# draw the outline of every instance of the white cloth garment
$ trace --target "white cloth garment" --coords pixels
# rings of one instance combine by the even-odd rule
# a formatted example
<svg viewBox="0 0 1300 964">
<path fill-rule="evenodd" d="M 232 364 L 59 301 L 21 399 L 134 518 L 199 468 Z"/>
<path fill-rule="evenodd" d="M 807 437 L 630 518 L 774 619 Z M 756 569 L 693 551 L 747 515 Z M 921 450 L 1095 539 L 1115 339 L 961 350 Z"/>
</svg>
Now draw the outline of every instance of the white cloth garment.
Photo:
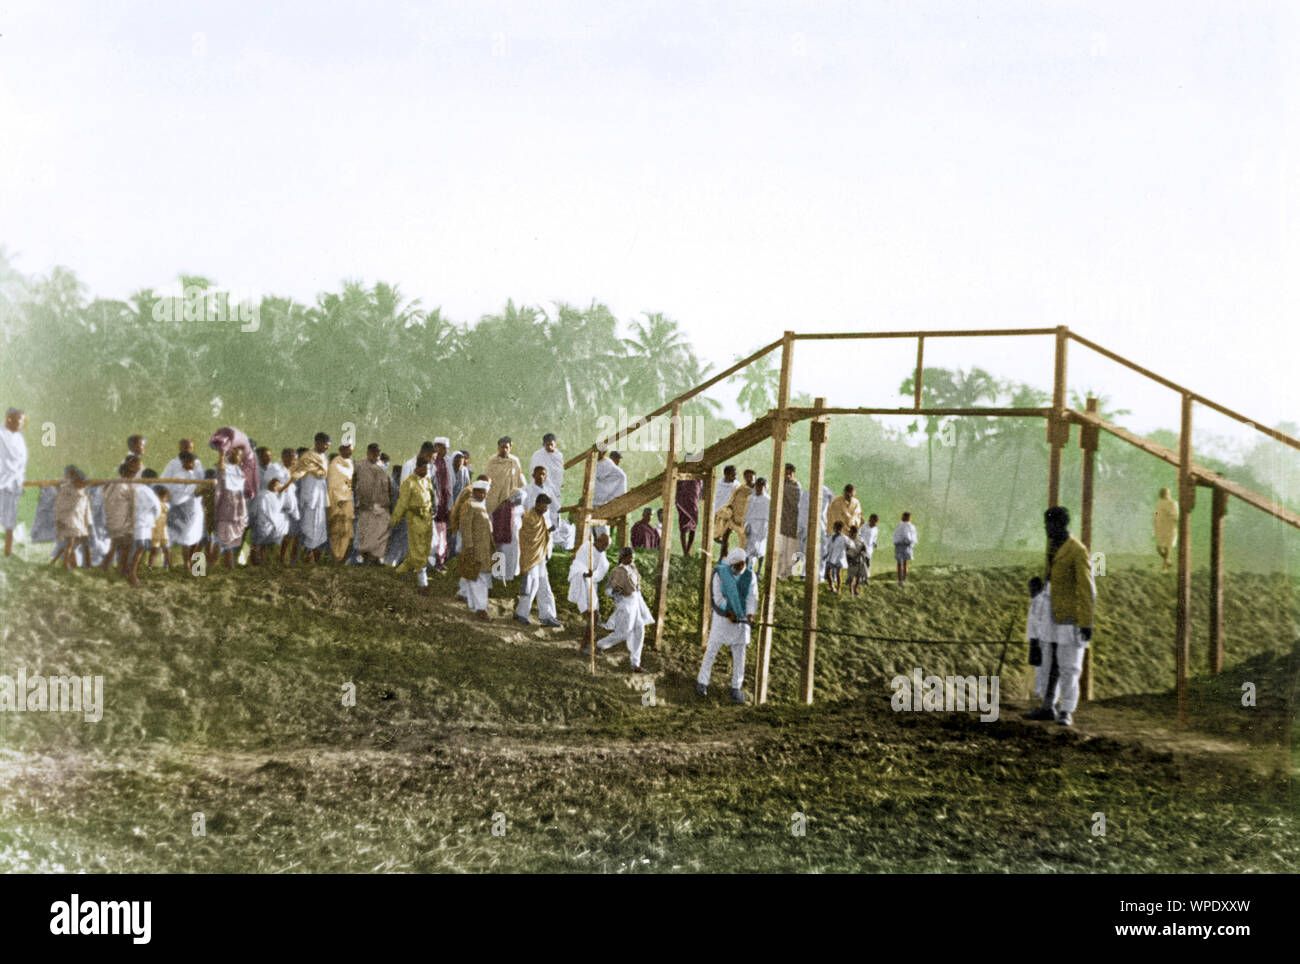
<svg viewBox="0 0 1300 964">
<path fill-rule="evenodd" d="M 603 628 L 612 630 L 611 634 L 599 640 L 597 644 L 601 650 L 609 649 L 620 642 L 625 642 L 629 651 L 630 663 L 633 668 L 640 666 L 641 656 L 644 641 L 645 627 L 654 623 L 653 617 L 640 592 L 636 591 L 630 595 L 614 595 L 615 606 L 613 615 L 603 624 Z"/>
<path fill-rule="evenodd" d="M 283 484 L 288 482 L 290 472 L 279 463 L 273 463 L 261 471 L 259 478 L 259 492 L 254 501 L 255 511 L 252 515 L 253 542 L 258 545 L 279 544 L 288 533 L 289 520 L 285 510 L 285 501 L 281 492 L 271 492 L 269 486 L 273 481 Z"/>
<path fill-rule="evenodd" d="M 746 533 L 746 550 L 749 560 L 764 558 L 766 554 L 771 500 L 770 496 L 765 493 L 761 495 L 754 494 L 749 497 L 745 521 Z"/>
<path fill-rule="evenodd" d="M 1050 604 L 1050 583 L 1030 600 L 1027 620 L 1026 641 L 1039 640 L 1042 651 L 1042 658 L 1035 670 L 1034 697 L 1041 699 L 1045 694 L 1052 661 L 1051 645 L 1055 640 L 1056 632 Z"/>
<path fill-rule="evenodd" d="M 303 549 L 313 550 L 328 543 L 328 527 L 326 514 L 327 498 L 327 479 L 306 475 L 300 479 L 301 487 L 299 499 L 301 545 Z"/>
<path fill-rule="evenodd" d="M 715 612 L 711 621 L 707 647 L 696 682 L 708 687 L 710 681 L 713 664 L 723 645 L 731 647 L 733 666 L 731 689 L 743 689 L 746 650 L 750 639 L 751 627 L 748 623 L 739 622 L 733 623 L 725 617 Z M 722 609 L 726 609 L 727 601 L 721 587 L 721 578 L 715 569 L 711 581 L 711 591 L 714 605 Z M 744 603 L 745 613 L 752 618 L 757 608 L 757 578 L 752 578 L 749 592 Z"/>
<path fill-rule="evenodd" d="M 712 511 L 715 514 L 727 505 L 735 489 L 740 483 L 739 481 L 727 482 L 720 479 L 715 482 L 715 494 L 714 503 Z"/>
<path fill-rule="evenodd" d="M 1058 714 L 1065 713 L 1074 714 L 1079 698 L 1079 684 L 1084 656 L 1088 643 L 1081 638 L 1079 627 L 1072 624 L 1055 624 L 1055 656 L 1058 672 L 1056 683 L 1045 696 L 1046 706 L 1051 707 L 1059 700 Z M 1051 662 L 1052 647 L 1045 648 L 1045 662 Z"/>
<path fill-rule="evenodd" d="M 134 536 L 136 540 L 151 540 L 154 524 L 162 512 L 161 502 L 150 485 L 144 484 L 135 485 L 135 503 Z M 240 483 L 242 486 L 242 475 Z"/>
<path fill-rule="evenodd" d="M 842 533 L 832 534 L 827 537 L 827 546 L 825 554 L 825 564 L 843 567 L 846 563 L 848 542 L 847 537 Z"/>
<path fill-rule="evenodd" d="M 522 618 L 528 618 L 535 598 L 537 600 L 539 617 L 543 621 L 556 619 L 556 603 L 549 582 L 546 564 L 544 560 L 525 572 L 521 583 L 519 600 L 516 609 L 516 615 Z"/>
<path fill-rule="evenodd" d="M 589 553 L 593 537 L 589 530 L 587 538 L 575 551 L 569 572 L 568 579 L 570 588 L 568 597 L 569 601 L 577 606 L 580 613 L 587 613 L 589 598 L 588 578 L 584 575 L 588 570 Z M 610 569 L 609 561 L 605 553 L 595 551 L 593 573 L 597 587 L 604 580 Z"/>
<path fill-rule="evenodd" d="M 28 453 L 24 438 L 20 432 L 11 431 L 6 427 L 0 425 L 0 490 L 21 489 L 28 460 Z"/>
<path fill-rule="evenodd" d="M 462 580 L 465 584 L 467 601 L 471 610 L 477 612 L 486 610 L 491 578 L 491 573 L 481 573 L 478 577 L 472 580 Z"/>
<path fill-rule="evenodd" d="M 625 493 L 627 489 L 627 477 L 625 472 L 609 458 L 597 461 L 593 486 L 593 506 L 598 507 Z"/>
<path fill-rule="evenodd" d="M 532 478 L 533 469 L 540 465 L 544 466 L 547 471 L 545 489 L 551 500 L 551 505 L 548 511 L 548 524 L 553 528 L 558 528 L 562 486 L 564 474 L 564 459 L 561 451 L 549 452 L 543 447 L 538 449 L 532 456 L 528 469 L 528 477 Z M 524 508 L 531 508 L 531 503 Z"/>
<path fill-rule="evenodd" d="M 859 537 L 862 539 L 866 546 L 866 555 L 869 563 L 878 543 L 878 537 L 879 533 L 878 526 L 868 526 L 862 528 L 859 533 Z"/>
</svg>

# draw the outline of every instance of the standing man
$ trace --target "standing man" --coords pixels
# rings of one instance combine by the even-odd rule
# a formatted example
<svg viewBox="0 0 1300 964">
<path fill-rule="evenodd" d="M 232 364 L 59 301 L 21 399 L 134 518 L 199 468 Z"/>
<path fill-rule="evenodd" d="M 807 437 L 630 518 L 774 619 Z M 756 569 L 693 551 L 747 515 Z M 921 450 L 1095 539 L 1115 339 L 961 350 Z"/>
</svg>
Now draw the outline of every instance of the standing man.
<svg viewBox="0 0 1300 964">
<path fill-rule="evenodd" d="M 593 579 L 597 588 L 609 572 L 609 562 L 606 553 L 610 543 L 609 534 L 594 535 L 589 528 L 583 543 L 575 549 L 568 576 L 570 589 L 568 598 L 578 609 L 579 613 L 587 614 L 589 606 L 590 589 Z M 592 640 L 588 633 L 589 627 L 585 619 L 583 627 L 584 637 L 578 647 L 583 648 L 590 645 Z M 599 599 L 597 595 L 596 602 L 596 617 L 599 622 Z M 589 557 L 593 563 L 593 568 L 588 568 Z"/>
<path fill-rule="evenodd" d="M 750 497 L 744 522 L 747 560 L 756 573 L 760 573 L 767 549 L 771 498 L 766 493 L 766 479 L 760 478 L 755 481 L 753 493 Z"/>
<path fill-rule="evenodd" d="M 564 473 L 564 458 L 558 447 L 557 439 L 554 433 L 546 433 L 542 439 L 542 447 L 534 453 L 530 461 L 529 472 L 531 476 L 537 467 L 542 465 L 546 470 L 545 486 L 550 500 L 549 527 L 554 532 L 559 526 L 559 509 L 561 505 L 561 492 Z"/>
<path fill-rule="evenodd" d="M 512 440 L 508 435 L 498 439 L 498 452 L 486 462 L 485 473 L 492 484 L 484 504 L 490 517 L 495 545 L 502 551 L 504 559 L 503 580 L 509 581 L 519 572 L 519 561 L 515 507 L 522 502 L 522 491 L 527 483 L 518 458 L 511 454 Z"/>
<path fill-rule="evenodd" d="M 488 620 L 487 601 L 491 578 L 492 557 L 495 550 L 493 527 L 486 505 L 493 483 L 485 479 L 471 483 L 471 493 L 459 520 L 459 531 L 463 537 L 458 566 L 464 593 L 470 609 L 479 620 Z"/>
<path fill-rule="evenodd" d="M 799 511 L 802 489 L 796 477 L 796 467 L 788 462 L 784 467 L 785 476 L 777 542 L 777 578 L 786 579 L 792 576 L 796 556 L 802 554 L 803 549 L 798 540 L 800 515 Z"/>
<path fill-rule="evenodd" d="M 745 524 L 749 500 L 752 494 L 755 481 L 755 471 L 747 468 L 743 473 L 743 483 L 734 487 L 727 502 L 715 517 L 715 541 L 722 543 L 722 556 L 727 555 L 729 539 L 733 532 L 737 535 L 737 546 L 742 549 L 746 548 Z"/>
<path fill-rule="evenodd" d="M 347 559 L 353 538 L 353 525 L 355 517 L 355 508 L 353 496 L 353 480 L 355 468 L 351 459 L 353 448 L 348 444 L 341 444 L 337 455 L 330 461 L 327 471 L 327 484 L 329 500 L 327 512 L 331 553 L 337 563 L 343 564 Z"/>
<path fill-rule="evenodd" d="M 627 489 L 627 476 L 620 466 L 622 454 L 615 450 L 608 453 L 598 452 L 598 460 L 595 467 L 593 486 L 593 507 L 598 507 L 625 493 Z M 597 535 L 608 531 L 607 526 L 596 526 Z"/>
<path fill-rule="evenodd" d="M 698 526 L 699 516 L 699 507 L 702 493 L 703 481 L 699 479 L 679 479 L 676 486 L 675 499 L 680 536 L 684 555 L 689 556 L 692 548 Z"/>
<path fill-rule="evenodd" d="M 1163 561 L 1162 572 L 1166 573 L 1171 570 L 1170 552 L 1176 543 L 1179 512 L 1178 503 L 1172 498 L 1169 487 L 1161 487 L 1153 518 L 1153 526 L 1157 550 Z"/>
<path fill-rule="evenodd" d="M 734 702 L 743 704 L 747 699 L 743 690 L 746 650 L 749 642 L 752 619 L 757 607 L 757 579 L 755 573 L 748 568 L 745 550 L 737 548 L 733 550 L 715 568 L 711 580 L 710 593 L 714 612 L 706 650 L 697 679 L 696 691 L 701 696 L 707 696 L 712 667 L 718 653 L 723 645 L 730 645 L 733 661 L 730 695 Z"/>
<path fill-rule="evenodd" d="M 736 469 L 734 465 L 728 465 L 724 467 L 722 480 L 715 483 L 715 489 L 714 504 L 711 510 L 715 518 L 728 503 L 734 491 L 739 483 L 736 477 Z M 715 522 L 715 539 L 717 534 Z"/>
<path fill-rule="evenodd" d="M 4 528 L 4 557 L 11 556 L 14 530 L 17 524 L 17 506 L 20 498 L 28 459 L 28 453 L 22 433 L 25 422 L 25 412 L 16 408 L 9 408 L 6 414 L 4 426 L 0 431 L 0 528 Z"/>
<path fill-rule="evenodd" d="M 322 548 L 328 540 L 327 508 L 328 500 L 326 479 L 328 472 L 324 457 L 329 448 L 330 438 L 327 433 L 319 432 L 315 435 L 313 449 L 304 452 L 298 457 L 290 471 L 290 481 L 302 480 L 298 497 L 299 507 L 299 543 L 303 552 L 303 560 L 309 562 L 319 562 Z"/>
<path fill-rule="evenodd" d="M 833 530 L 835 521 L 843 522 L 842 530 L 846 535 L 850 528 L 861 527 L 863 516 L 862 507 L 855 494 L 855 487 L 851 484 L 845 484 L 843 494 L 832 499 L 827 510 L 826 523 L 829 529 Z"/>
<path fill-rule="evenodd" d="M 367 446 L 366 459 L 356 466 L 355 483 L 357 523 L 358 554 L 362 564 L 370 563 L 381 565 L 387 551 L 391 495 L 390 478 L 381 461 L 381 452 L 378 443 L 371 443 Z"/>
<path fill-rule="evenodd" d="M 1087 548 L 1068 531 L 1069 515 L 1065 507 L 1048 508 L 1045 514 L 1045 527 L 1049 543 L 1049 583 L 1054 640 L 1042 655 L 1045 661 L 1051 658 L 1053 665 L 1048 674 L 1047 688 L 1041 706 L 1024 715 L 1036 721 L 1054 719 L 1063 726 L 1070 726 L 1079 696 L 1079 683 L 1085 651 L 1092 637 L 1096 589 Z"/>
<path fill-rule="evenodd" d="M 400 487 L 398 500 L 391 517 L 391 525 L 396 526 L 404 519 L 407 523 L 408 552 L 395 571 L 399 574 L 412 571 L 417 572 L 417 584 L 422 595 L 429 595 L 427 563 L 432 536 L 432 491 L 428 477 L 428 461 L 423 459 L 417 459 L 413 473 L 403 480 Z"/>
<path fill-rule="evenodd" d="M 127 442 L 128 450 L 127 455 L 135 455 L 141 459 L 141 474 L 144 470 L 144 459 L 147 446 L 147 439 L 142 435 L 134 434 L 128 437 Z"/>
<path fill-rule="evenodd" d="M 540 621 L 543 626 L 559 627 L 563 625 L 556 617 L 556 607 L 547 572 L 547 560 L 550 554 L 550 496 L 544 493 L 538 495 L 535 504 L 525 512 L 519 531 L 521 582 L 519 600 L 515 615 L 516 621 L 530 626 L 529 614 L 536 597 Z"/>
<path fill-rule="evenodd" d="M 169 484 L 169 507 L 167 517 L 168 538 L 173 546 L 182 546 L 186 568 L 190 565 L 194 553 L 199 550 L 205 535 L 205 520 L 200 486 L 196 484 L 177 484 Z M 181 440 L 182 447 L 177 457 L 169 462 L 163 472 L 164 478 L 203 480 L 203 470 L 194 451 L 192 440 Z M 187 441 L 190 448 L 183 448 Z"/>
<path fill-rule="evenodd" d="M 430 470 L 430 478 L 434 504 L 434 565 L 438 572 L 444 572 L 449 551 L 448 523 L 453 502 L 453 483 L 452 466 L 448 457 L 449 441 L 448 437 L 436 437 L 434 441 L 434 447 Z"/>
</svg>

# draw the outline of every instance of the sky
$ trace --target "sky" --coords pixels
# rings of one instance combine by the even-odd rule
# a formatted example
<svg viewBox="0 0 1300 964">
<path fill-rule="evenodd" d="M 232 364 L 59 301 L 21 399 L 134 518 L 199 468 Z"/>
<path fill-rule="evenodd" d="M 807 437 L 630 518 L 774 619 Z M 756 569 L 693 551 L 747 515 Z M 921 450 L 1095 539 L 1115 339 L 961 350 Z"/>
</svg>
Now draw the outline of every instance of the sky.
<svg viewBox="0 0 1300 964">
<path fill-rule="evenodd" d="M 1293 376 L 1300 297 L 1296 167 L 1300 17 L 1289 3 L 264 3 L 34 2 L 0 8 L 0 240 L 28 275 L 69 265 L 97 296 L 118 297 L 198 272 L 238 292 L 273 292 L 309 302 L 346 278 L 389 281 L 455 321 L 470 321 L 505 304 L 605 301 L 624 321 L 654 310 L 676 319 L 704 358 L 719 368 L 783 332 L 1067 326 L 1205 395 L 1269 424 L 1298 420 Z M 798 347 L 793 388 L 827 396 L 831 405 L 894 405 L 915 344 Z M 928 343 L 927 363 L 971 367 L 1049 386 L 1051 339 Z M 1075 352 L 1070 386 L 1109 394 L 1139 430 L 1177 427 L 1178 396 L 1127 379 Z M 1234 431 L 1198 413 L 1198 432 Z"/>
</svg>

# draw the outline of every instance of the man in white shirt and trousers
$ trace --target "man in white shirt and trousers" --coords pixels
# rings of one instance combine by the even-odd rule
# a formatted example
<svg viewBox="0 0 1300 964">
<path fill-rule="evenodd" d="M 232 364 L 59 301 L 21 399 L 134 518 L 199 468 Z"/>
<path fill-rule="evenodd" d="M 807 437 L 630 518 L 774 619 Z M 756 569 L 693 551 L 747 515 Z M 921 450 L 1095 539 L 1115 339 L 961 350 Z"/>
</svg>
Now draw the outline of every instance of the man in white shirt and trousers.
<svg viewBox="0 0 1300 964">
<path fill-rule="evenodd" d="M 14 531 L 17 526 L 17 507 L 22 494 L 22 490 L 28 458 L 28 453 L 22 433 L 26 413 L 16 408 L 11 408 L 7 411 L 3 427 L 0 431 L 0 528 L 5 529 L 4 546 L 4 557 L 11 556 Z"/>
<path fill-rule="evenodd" d="M 715 567 L 711 580 L 711 598 L 714 611 L 706 650 L 697 680 L 697 694 L 707 697 L 713 664 L 722 646 L 730 645 L 733 661 L 730 695 L 734 702 L 743 703 L 747 700 L 743 688 L 746 651 L 758 598 L 756 574 L 747 565 L 746 550 L 735 548 Z"/>
</svg>

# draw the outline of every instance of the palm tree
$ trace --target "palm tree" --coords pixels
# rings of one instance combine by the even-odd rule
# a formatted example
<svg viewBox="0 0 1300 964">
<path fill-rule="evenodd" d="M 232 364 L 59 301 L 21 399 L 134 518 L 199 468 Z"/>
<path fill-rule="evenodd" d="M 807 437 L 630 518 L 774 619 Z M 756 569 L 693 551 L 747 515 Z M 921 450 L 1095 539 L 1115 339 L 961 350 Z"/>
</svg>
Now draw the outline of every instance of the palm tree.
<svg viewBox="0 0 1300 964">
<path fill-rule="evenodd" d="M 780 374 L 773 359 L 773 354 L 769 353 L 748 365 L 745 369 L 728 379 L 730 381 L 742 380 L 744 384 L 737 398 L 738 405 L 755 419 L 760 418 L 774 407 L 780 382 Z"/>
<path fill-rule="evenodd" d="M 1007 510 L 1003 528 L 998 544 L 999 549 L 1003 548 L 1007 540 L 1015 507 L 1022 464 L 1026 450 L 1042 440 L 1040 419 L 1008 418 L 1001 420 L 993 437 L 994 444 L 1004 453 L 1014 453 L 1014 468 L 1008 495 L 1006 500 Z M 1033 408 L 1042 407 L 1048 403 L 1050 395 L 1046 392 L 1028 384 L 1007 382 L 1001 386 L 1002 392 L 1008 396 L 1007 405 L 1014 408 Z"/>
<path fill-rule="evenodd" d="M 937 399 L 937 407 L 962 408 L 978 407 L 983 402 L 996 400 L 1000 386 L 993 376 L 983 369 L 975 368 L 968 373 L 958 368 L 950 377 L 947 383 L 939 386 L 942 390 Z M 963 436 L 968 439 L 968 449 L 979 445 L 989 434 L 993 419 L 987 418 L 971 421 L 969 417 L 958 417 L 953 420 L 952 451 L 936 545 L 942 545 L 948 513 L 949 499 L 956 461 Z"/>
<path fill-rule="evenodd" d="M 955 392 L 952 372 L 942 368 L 923 368 L 921 403 L 923 408 L 940 407 L 942 399 L 949 397 Z M 928 415 L 925 418 L 925 433 L 927 437 L 928 486 L 933 486 L 933 444 L 935 435 L 950 421 L 940 416 Z M 900 386 L 899 393 L 910 398 L 915 396 L 915 376 L 909 376 Z M 919 422 L 914 421 L 907 428 L 908 434 L 914 434 L 920 429 Z"/>
</svg>

